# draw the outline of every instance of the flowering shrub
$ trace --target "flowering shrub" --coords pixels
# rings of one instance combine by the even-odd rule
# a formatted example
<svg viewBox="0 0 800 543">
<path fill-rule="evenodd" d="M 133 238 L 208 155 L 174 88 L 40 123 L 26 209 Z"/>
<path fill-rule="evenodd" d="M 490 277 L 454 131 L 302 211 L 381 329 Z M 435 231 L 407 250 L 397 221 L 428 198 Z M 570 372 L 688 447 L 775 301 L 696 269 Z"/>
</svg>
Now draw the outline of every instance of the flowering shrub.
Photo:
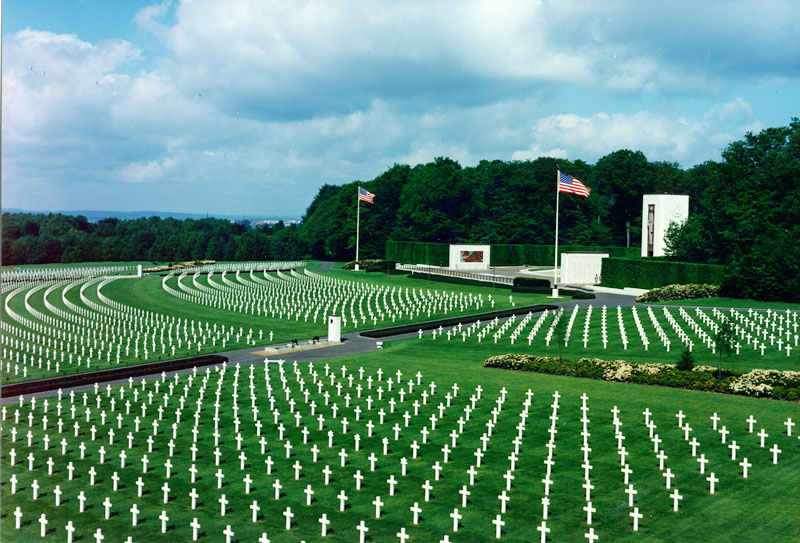
<svg viewBox="0 0 800 543">
<path fill-rule="evenodd" d="M 484 362 L 484 367 L 529 371 L 540 373 L 580 377 L 611 381 L 658 385 L 681 388 L 796 401 L 800 398 L 800 371 L 756 370 L 745 372 L 724 369 L 720 372 L 714 366 L 699 366 L 687 371 L 678 370 L 674 365 L 661 363 L 634 363 L 621 360 L 607 361 L 598 359 L 582 358 L 576 361 L 561 360 L 557 358 L 520 354 L 508 354 L 491 357 Z"/>
<path fill-rule="evenodd" d="M 707 284 L 687 284 L 685 285 L 669 285 L 653 289 L 637 297 L 636 302 L 642 303 L 679 300 L 698 298 L 706 298 L 719 296 L 720 288 L 719 286 Z"/>
</svg>

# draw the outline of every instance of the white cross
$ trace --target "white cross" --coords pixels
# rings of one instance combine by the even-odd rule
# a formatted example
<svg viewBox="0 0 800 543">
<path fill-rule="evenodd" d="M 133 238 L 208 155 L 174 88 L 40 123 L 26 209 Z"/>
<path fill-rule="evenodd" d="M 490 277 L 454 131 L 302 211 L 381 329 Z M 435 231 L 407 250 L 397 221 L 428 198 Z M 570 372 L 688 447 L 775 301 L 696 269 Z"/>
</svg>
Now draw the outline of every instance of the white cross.
<svg viewBox="0 0 800 543">
<path fill-rule="evenodd" d="M 749 460 L 745 457 L 739 464 L 743 469 L 743 478 L 747 479 L 748 475 L 748 468 L 753 466 L 752 465 L 752 464 L 747 461 Z"/>
<path fill-rule="evenodd" d="M 410 537 L 406 532 L 404 527 L 402 527 L 400 531 L 396 535 L 399 539 L 401 543 L 405 543 Z"/>
<path fill-rule="evenodd" d="M 419 507 L 418 502 L 414 502 L 413 506 L 409 508 L 411 509 L 409 510 L 413 512 L 413 525 L 418 525 L 419 515 L 422 511 L 423 510 Z"/>
<path fill-rule="evenodd" d="M 787 428 L 787 436 L 791 436 L 792 431 L 792 427 L 796 425 L 797 424 L 793 422 L 791 418 L 788 418 L 784 423 L 784 424 Z"/>
<path fill-rule="evenodd" d="M 327 531 L 327 527 L 331 522 L 332 521 L 328 520 L 327 516 L 324 512 L 323 514 L 319 519 L 318 521 L 321 525 L 321 536 L 325 538 Z"/>
<path fill-rule="evenodd" d="M 773 464 L 777 464 L 778 460 L 778 456 L 782 451 L 778 446 L 776 442 L 769 450 L 773 453 Z"/>
<path fill-rule="evenodd" d="M 459 513 L 458 508 L 455 508 L 451 514 L 449 515 L 453 520 L 453 531 L 456 532 L 458 531 L 458 523 L 461 518 L 464 516 Z"/>
<path fill-rule="evenodd" d="M 191 505 L 192 510 L 196 509 L 196 502 L 199 496 L 195 488 L 192 488 L 189 494 L 192 500 L 192 507 Z"/>
<path fill-rule="evenodd" d="M 631 484 L 629 484 L 625 490 L 624 492 L 628 494 L 629 498 L 629 507 L 633 507 L 634 496 L 639 492 L 633 488 L 635 487 Z"/>
<path fill-rule="evenodd" d="M 591 525 L 592 523 L 592 515 L 595 511 L 596 513 L 596 508 L 593 507 L 591 501 L 589 501 L 583 508 L 583 509 L 587 514 L 587 525 Z"/>
<path fill-rule="evenodd" d="M 673 500 L 673 511 L 677 512 L 679 507 L 679 500 L 683 499 L 683 496 L 679 494 L 678 490 L 679 489 L 675 488 L 670 496 Z"/>
<path fill-rule="evenodd" d="M 639 519 L 643 518 L 643 514 L 639 513 L 639 511 L 638 507 L 634 507 L 632 512 L 628 513 L 633 519 L 633 531 L 638 531 L 638 523 Z"/>
<path fill-rule="evenodd" d="M 748 424 L 748 432 L 751 433 L 753 432 L 753 426 L 757 421 L 751 414 L 746 421 Z"/>
<path fill-rule="evenodd" d="M 226 537 L 226 543 L 231 543 L 231 539 L 234 535 L 234 533 L 232 530 L 231 525 L 227 525 L 225 531 L 224 529 L 223 533 Z"/>
<path fill-rule="evenodd" d="M 104 515 L 105 520 L 108 520 L 110 517 L 110 509 L 112 506 L 112 504 L 109 497 L 105 497 L 104 501 L 102 502 L 102 506 L 103 504 L 105 510 Z"/>
<path fill-rule="evenodd" d="M 258 512 L 262 509 L 258 505 L 256 500 L 255 499 L 249 507 L 251 509 L 252 513 L 252 522 L 257 522 L 258 516 Z"/>
<path fill-rule="evenodd" d="M 291 507 L 286 507 L 288 508 L 284 511 L 283 515 L 286 519 L 286 530 L 290 530 L 291 528 L 292 520 L 290 520 L 294 517 L 294 513 L 291 512 Z"/>
<path fill-rule="evenodd" d="M 757 435 L 760 439 L 760 445 L 762 448 L 765 447 L 765 440 L 768 435 L 763 427 Z"/>
<path fill-rule="evenodd" d="M 504 520 L 503 522 L 501 515 L 498 514 L 494 520 L 493 519 L 492 524 L 494 524 L 496 528 L 496 539 L 500 539 L 502 532 L 502 526 L 506 525 Z"/>
<path fill-rule="evenodd" d="M 221 516 L 225 516 L 226 512 L 226 506 L 229 502 L 227 499 L 225 494 L 222 494 L 218 501 L 220 503 L 221 509 Z"/>
<path fill-rule="evenodd" d="M 705 466 L 709 461 L 710 460 L 706 459 L 704 453 L 700 455 L 700 456 L 697 460 L 698 463 L 700 463 L 700 473 L 704 475 Z"/>
<path fill-rule="evenodd" d="M 41 537 L 45 537 L 46 533 L 46 526 L 48 522 L 44 513 L 42 513 L 38 521 L 40 524 L 40 535 Z"/>
<path fill-rule="evenodd" d="M 342 489 L 337 497 L 339 499 L 340 505 L 340 511 L 344 511 L 345 509 L 345 503 L 348 499 L 348 498 L 345 493 Z"/>
<path fill-rule="evenodd" d="M 424 499 L 427 503 L 430 499 L 430 493 L 434 487 L 430 484 L 429 480 L 426 480 L 422 487 L 425 491 Z"/>
<path fill-rule="evenodd" d="M 361 522 L 356 527 L 356 529 L 360 532 L 359 539 L 359 543 L 364 543 L 365 541 L 366 534 L 369 530 L 369 529 L 365 524 L 365 523 L 362 519 Z"/>
<path fill-rule="evenodd" d="M 198 531 L 201 527 L 199 523 L 197 518 L 195 517 L 190 524 L 191 529 L 192 527 L 193 533 L 192 540 L 197 542 L 198 536 Z"/>
<path fill-rule="evenodd" d="M 599 537 L 594 531 L 594 527 L 590 527 L 588 532 L 583 535 L 588 539 L 590 543 L 594 543 Z"/>
<path fill-rule="evenodd" d="M 375 501 L 374 499 L 372 503 L 375 507 L 375 514 L 376 518 L 380 519 L 380 508 L 385 504 L 381 500 L 380 496 L 376 496 Z"/>
<path fill-rule="evenodd" d="M 68 533 L 67 537 L 67 541 L 68 543 L 72 543 L 73 534 L 75 530 L 75 529 L 71 520 L 66 524 L 65 529 Z"/>
<path fill-rule="evenodd" d="M 719 480 L 712 471 L 709 476 L 705 479 L 710 482 L 710 494 L 714 494 L 715 492 L 715 483 L 720 481 Z"/>
<path fill-rule="evenodd" d="M 166 533 L 167 529 L 167 523 L 169 519 L 169 518 L 166 513 L 166 511 L 162 510 L 162 511 L 158 518 L 161 520 L 161 533 Z"/>
<path fill-rule="evenodd" d="M 307 485 L 303 492 L 306 494 L 306 506 L 310 506 L 312 502 L 312 496 L 314 495 L 314 491 L 311 486 L 311 484 Z"/>
<path fill-rule="evenodd" d="M 98 528 L 93 536 L 96 542 L 96 543 L 100 543 L 103 541 L 104 537 L 100 528 Z"/>
<path fill-rule="evenodd" d="M 541 535 L 541 543 L 546 543 L 547 535 L 551 530 L 551 529 L 547 527 L 546 523 L 547 522 L 543 520 L 541 524 L 537 527 L 537 531 L 539 531 Z"/>
</svg>

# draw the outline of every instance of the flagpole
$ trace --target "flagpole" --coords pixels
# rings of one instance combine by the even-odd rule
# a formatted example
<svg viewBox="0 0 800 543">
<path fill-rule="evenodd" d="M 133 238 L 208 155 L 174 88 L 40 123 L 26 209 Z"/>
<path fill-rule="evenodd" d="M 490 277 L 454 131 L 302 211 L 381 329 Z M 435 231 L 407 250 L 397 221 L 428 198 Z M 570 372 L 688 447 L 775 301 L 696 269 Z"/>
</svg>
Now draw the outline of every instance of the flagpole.
<svg viewBox="0 0 800 543">
<path fill-rule="evenodd" d="M 355 270 L 358 271 L 359 269 L 359 253 L 360 231 L 360 185 L 358 185 L 357 192 L 357 236 L 356 243 Z"/>
<path fill-rule="evenodd" d="M 556 298 L 559 296 L 558 291 L 558 278 L 557 274 L 558 258 L 558 240 L 559 218 L 559 190 L 560 170 L 557 168 L 556 185 L 557 192 L 556 209 L 555 240 L 554 273 L 553 281 L 552 298 Z"/>
</svg>

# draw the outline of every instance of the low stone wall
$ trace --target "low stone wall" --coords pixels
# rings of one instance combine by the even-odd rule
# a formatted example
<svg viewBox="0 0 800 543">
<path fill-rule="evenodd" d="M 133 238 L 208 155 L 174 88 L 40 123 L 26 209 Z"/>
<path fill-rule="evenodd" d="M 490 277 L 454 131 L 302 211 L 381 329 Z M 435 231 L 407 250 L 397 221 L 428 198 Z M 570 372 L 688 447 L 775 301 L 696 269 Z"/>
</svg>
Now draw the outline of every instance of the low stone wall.
<svg viewBox="0 0 800 543">
<path fill-rule="evenodd" d="M 220 364 L 228 361 L 228 358 L 220 355 L 208 355 L 142 364 L 76 374 L 25 382 L 3 385 L 0 391 L 0 397 L 4 398 L 84 385 L 118 380 L 147 375 L 196 367 Z"/>
</svg>

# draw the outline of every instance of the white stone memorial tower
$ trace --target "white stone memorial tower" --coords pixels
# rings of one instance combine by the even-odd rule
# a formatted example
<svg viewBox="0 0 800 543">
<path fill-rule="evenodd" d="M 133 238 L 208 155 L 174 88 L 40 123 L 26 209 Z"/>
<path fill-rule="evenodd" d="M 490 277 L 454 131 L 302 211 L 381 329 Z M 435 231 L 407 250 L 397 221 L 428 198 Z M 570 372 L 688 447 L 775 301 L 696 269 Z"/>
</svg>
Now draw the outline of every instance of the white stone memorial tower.
<svg viewBox="0 0 800 543">
<path fill-rule="evenodd" d="M 656 256 L 664 256 L 665 243 L 664 238 L 670 223 L 682 223 L 688 218 L 689 210 L 689 195 L 676 195 L 662 194 L 660 195 L 643 195 L 642 233 L 641 257 Z"/>
</svg>

